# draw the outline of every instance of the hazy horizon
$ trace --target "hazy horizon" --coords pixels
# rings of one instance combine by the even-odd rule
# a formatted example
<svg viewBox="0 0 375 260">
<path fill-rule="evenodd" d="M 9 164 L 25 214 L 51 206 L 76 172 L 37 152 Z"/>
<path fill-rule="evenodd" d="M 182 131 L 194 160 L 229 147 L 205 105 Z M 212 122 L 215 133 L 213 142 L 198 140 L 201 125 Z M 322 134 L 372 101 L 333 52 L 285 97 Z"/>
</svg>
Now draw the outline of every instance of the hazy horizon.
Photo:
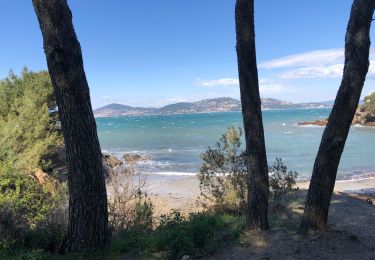
<svg viewBox="0 0 375 260">
<path fill-rule="evenodd" d="M 170 103 L 160 106 L 148 106 L 134 105 L 130 105 L 122 103 L 117 102 L 109 103 L 103 105 L 93 109 L 98 109 L 111 105 L 115 104 L 117 105 L 121 105 L 133 107 L 151 108 L 155 108 L 155 109 L 164 107 L 172 104 L 181 103 L 193 103 L 205 100 L 217 99 L 224 98 L 229 98 L 234 99 L 238 101 L 240 101 L 240 98 L 235 98 L 223 96 L 218 96 L 220 97 L 215 97 L 211 98 L 201 99 L 189 101 L 179 101 Z M 305 103 L 323 103 L 334 102 L 334 100 L 313 101 L 301 102 L 294 102 L 286 100 L 277 99 L 277 98 L 266 97 L 262 97 L 262 99 L 273 99 L 285 102 L 288 102 L 296 104 Z"/>
</svg>

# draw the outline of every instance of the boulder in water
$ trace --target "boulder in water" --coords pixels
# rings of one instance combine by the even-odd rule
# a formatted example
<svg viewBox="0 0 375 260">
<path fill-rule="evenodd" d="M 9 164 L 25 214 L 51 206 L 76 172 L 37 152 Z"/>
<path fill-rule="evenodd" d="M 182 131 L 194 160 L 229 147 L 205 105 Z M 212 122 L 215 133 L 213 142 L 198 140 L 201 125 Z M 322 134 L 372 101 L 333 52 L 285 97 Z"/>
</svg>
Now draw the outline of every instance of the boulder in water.
<svg viewBox="0 0 375 260">
<path fill-rule="evenodd" d="M 136 163 L 140 161 L 146 159 L 141 156 L 142 155 L 136 154 L 124 154 L 123 157 L 126 163 L 130 163 L 131 164 Z"/>
</svg>

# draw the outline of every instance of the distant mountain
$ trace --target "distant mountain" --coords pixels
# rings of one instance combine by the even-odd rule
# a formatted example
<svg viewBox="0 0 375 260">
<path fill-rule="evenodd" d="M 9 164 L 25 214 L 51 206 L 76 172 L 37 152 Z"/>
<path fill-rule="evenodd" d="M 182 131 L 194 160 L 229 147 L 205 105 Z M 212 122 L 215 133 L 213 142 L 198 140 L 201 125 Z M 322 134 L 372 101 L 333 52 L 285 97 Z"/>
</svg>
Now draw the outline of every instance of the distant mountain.
<svg viewBox="0 0 375 260">
<path fill-rule="evenodd" d="M 226 112 L 237 111 L 241 111 L 241 102 L 235 99 L 227 97 L 220 97 L 222 98 L 207 99 L 195 102 L 181 102 L 172 104 L 159 108 L 152 108 L 134 107 L 118 104 L 111 104 L 98 109 L 94 111 L 96 117 L 124 116 L 135 115 L 180 114 L 197 113 Z M 332 105 L 318 102 L 308 103 L 300 103 L 298 104 L 279 100 L 270 98 L 262 98 L 262 110 L 281 109 L 292 109 L 315 108 L 331 107 Z"/>
<path fill-rule="evenodd" d="M 168 114 L 181 113 L 184 111 L 185 113 L 194 112 L 194 103 L 184 102 L 178 102 L 180 103 L 171 104 L 158 109 L 154 109 L 156 110 L 152 111 L 158 114 Z"/>
<path fill-rule="evenodd" d="M 156 114 L 175 114 L 198 113 L 222 112 L 238 111 L 242 110 L 241 109 L 241 103 L 237 100 L 230 98 L 222 97 L 224 98 L 207 99 L 191 103 L 187 102 L 184 102 L 168 105 L 164 107 L 152 111 Z"/>
<path fill-rule="evenodd" d="M 102 117 L 121 116 L 142 115 L 152 110 L 152 109 L 149 108 L 137 107 L 128 106 L 120 104 L 113 103 L 105 106 L 98 109 L 94 110 L 94 115 L 98 117 Z"/>
</svg>

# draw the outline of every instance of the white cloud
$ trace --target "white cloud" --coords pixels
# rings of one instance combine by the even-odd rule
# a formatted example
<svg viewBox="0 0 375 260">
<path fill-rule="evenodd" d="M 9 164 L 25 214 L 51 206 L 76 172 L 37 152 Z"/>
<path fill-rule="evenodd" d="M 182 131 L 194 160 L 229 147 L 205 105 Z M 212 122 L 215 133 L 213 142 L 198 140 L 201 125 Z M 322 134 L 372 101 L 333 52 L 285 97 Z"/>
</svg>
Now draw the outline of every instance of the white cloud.
<svg viewBox="0 0 375 260">
<path fill-rule="evenodd" d="M 228 86 L 239 85 L 239 80 L 236 78 L 222 78 L 224 79 L 208 80 L 197 79 L 196 84 L 196 85 L 205 87 L 224 86 Z"/>
<path fill-rule="evenodd" d="M 224 78 L 226 79 L 210 80 L 204 80 L 198 79 L 197 81 L 197 85 L 206 87 L 223 86 L 235 86 L 239 87 L 239 80 L 235 78 Z M 270 83 L 274 81 L 273 80 L 265 79 L 261 78 L 263 79 L 259 79 L 259 83 L 260 91 L 262 91 L 265 93 L 270 93 L 278 91 L 280 91 L 284 88 L 282 84 Z"/>
<path fill-rule="evenodd" d="M 279 79 L 299 79 L 303 78 L 307 79 L 320 78 L 338 78 L 342 77 L 344 62 L 344 48 L 336 48 L 338 49 L 317 50 L 288 56 L 264 62 L 259 64 L 259 68 L 268 69 L 280 69 L 293 68 L 288 70 L 285 70 L 276 76 Z M 375 74 L 375 51 L 370 49 L 370 65 L 368 75 L 373 77 Z"/>
<path fill-rule="evenodd" d="M 336 64 L 324 66 L 312 67 L 307 67 L 289 70 L 278 75 L 279 79 L 292 79 L 311 78 L 309 79 L 316 78 L 341 78 L 343 73 L 344 64 L 342 63 L 340 64 Z M 375 60 L 371 60 L 367 76 L 374 76 L 375 74 Z"/>
<path fill-rule="evenodd" d="M 309 78 L 335 78 L 340 77 L 342 76 L 343 68 L 343 64 L 335 64 L 333 65 L 326 66 L 310 67 L 302 68 L 290 70 L 280 74 L 278 78 L 284 79 L 288 79 Z"/>
<path fill-rule="evenodd" d="M 223 79 L 209 80 L 197 79 L 196 81 L 196 85 L 206 87 L 228 86 L 239 86 L 239 79 L 237 78 L 221 78 Z M 271 81 L 273 80 L 262 78 L 261 79 L 260 77 L 259 82 L 260 85 L 273 82 Z"/>
<path fill-rule="evenodd" d="M 338 63 L 342 63 L 344 59 L 344 48 L 336 48 L 338 49 L 317 50 L 284 57 L 263 62 L 259 64 L 259 68 L 270 69 L 279 68 L 296 67 L 317 66 L 330 65 Z"/>
</svg>

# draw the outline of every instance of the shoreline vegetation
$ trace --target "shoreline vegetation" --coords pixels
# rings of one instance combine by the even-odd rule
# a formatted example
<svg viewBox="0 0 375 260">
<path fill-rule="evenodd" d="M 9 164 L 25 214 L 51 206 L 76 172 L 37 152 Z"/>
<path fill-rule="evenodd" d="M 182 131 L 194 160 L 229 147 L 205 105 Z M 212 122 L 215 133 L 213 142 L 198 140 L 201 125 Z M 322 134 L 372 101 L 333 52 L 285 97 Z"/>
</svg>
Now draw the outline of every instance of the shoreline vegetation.
<svg viewBox="0 0 375 260">
<path fill-rule="evenodd" d="M 152 200 L 156 211 L 160 213 L 158 215 L 166 214 L 174 209 L 181 209 L 186 213 L 202 210 L 197 203 L 197 199 L 201 196 L 201 191 L 199 187 L 198 171 L 196 176 L 181 175 L 170 178 L 150 178 L 152 176 L 157 177 L 159 174 L 142 174 L 137 168 L 137 163 L 147 160 L 149 157 L 134 153 L 124 153 L 121 159 L 112 154 L 103 154 L 103 163 L 107 180 L 114 173 L 119 173 L 120 178 L 125 174 L 124 171 L 130 171 L 124 167 L 130 165 L 132 174 L 145 178 L 145 191 Z M 357 179 L 354 178 L 350 179 L 337 180 L 334 191 L 365 196 L 375 197 L 375 172 L 367 174 L 368 177 Z M 60 181 L 65 181 L 67 177 L 67 169 L 66 160 L 64 155 L 65 149 L 61 146 L 58 150 L 58 154 L 54 157 L 59 159 L 53 162 L 54 167 L 60 171 L 55 173 L 56 176 L 60 176 Z M 296 186 L 300 189 L 307 190 L 310 182 L 306 180 L 299 180 L 296 178 Z M 42 175 L 37 179 L 42 182 L 47 181 L 42 177 L 47 175 Z M 109 192 L 112 187 L 108 187 Z M 107 181 L 107 186 L 110 185 Z"/>
<path fill-rule="evenodd" d="M 103 164 L 107 178 L 114 174 L 116 172 L 123 172 L 126 165 L 131 165 L 133 174 L 139 174 L 145 178 L 147 183 L 146 188 L 148 194 L 156 199 L 162 199 L 161 205 L 160 209 L 167 208 L 170 210 L 174 208 L 183 208 L 191 202 L 195 203 L 196 198 L 200 195 L 198 172 L 196 176 L 185 175 L 173 176 L 170 178 L 148 178 L 152 176 L 158 177 L 158 174 L 142 174 L 137 168 L 137 163 L 150 159 L 149 157 L 135 153 L 124 153 L 121 159 L 112 154 L 108 153 L 103 153 Z M 344 192 L 348 193 L 375 196 L 375 172 L 366 174 L 367 177 L 356 179 L 355 178 L 338 180 L 336 181 L 335 192 Z M 54 161 L 53 162 L 54 167 L 60 171 L 55 176 L 62 176 L 61 180 L 66 180 L 67 170 L 66 160 L 64 155 L 65 149 L 60 146 L 58 154 L 53 155 L 59 159 Z M 307 189 L 309 184 L 309 180 L 298 180 L 297 177 L 296 184 L 299 189 Z M 191 205 L 185 208 L 192 209 Z"/>
<path fill-rule="evenodd" d="M 107 256 L 118 259 L 137 258 L 183 258 L 198 257 L 212 259 L 219 257 L 260 259 L 264 257 L 275 258 L 288 246 L 294 248 L 286 257 L 310 256 L 324 248 L 327 254 L 335 255 L 331 248 L 343 248 L 343 252 L 350 256 L 370 259 L 374 256 L 375 224 L 371 223 L 371 216 L 375 215 L 374 178 L 336 182 L 330 226 L 334 230 L 322 235 L 322 239 L 316 240 L 315 236 L 299 237 L 295 235 L 302 212 L 308 182 L 295 180 L 296 174 L 286 170 L 281 161 L 270 169 L 271 191 L 269 220 L 271 229 L 265 233 L 256 233 L 245 231 L 245 218 L 238 211 L 246 194 L 237 192 L 239 188 L 244 191 L 244 167 L 240 133 L 233 127 L 218 140 L 221 144 L 207 150 L 203 156 L 201 172 L 196 176 L 182 176 L 159 179 L 142 173 L 136 164 L 151 158 L 133 153 L 123 154 L 120 159 L 111 154 L 103 154 L 102 159 L 108 193 L 111 240 L 109 249 L 103 253 Z M 48 259 L 65 253 L 68 213 L 68 193 L 67 189 L 68 169 L 60 123 L 57 118 L 56 104 L 47 72 L 34 73 L 25 69 L 19 77 L 11 73 L 8 79 L 0 83 L 0 95 L 7 98 L 7 102 L 0 106 L 3 148 L 0 154 L 0 258 L 21 259 Z M 223 178 L 215 174 L 217 169 L 223 173 L 238 171 Z M 83 258 L 102 258 L 101 254 L 87 255 L 78 255 Z M 323 246 L 319 243 L 309 241 L 326 241 L 328 246 Z M 273 243 L 280 237 L 284 242 Z M 217 200 L 204 200 L 212 196 Z M 360 214 L 357 219 L 348 218 Z M 273 175 L 275 168 L 279 175 Z M 354 248 L 351 252 L 345 248 Z"/>
<path fill-rule="evenodd" d="M 93 111 L 89 86 L 85 71 L 81 46 L 74 29 L 72 13 L 66 0 L 31 0 L 41 30 L 48 71 L 32 72 L 25 67 L 19 76 L 10 71 L 9 76 L 0 81 L 0 208 L 0 259 L 296 259 L 375 259 L 375 172 L 359 173 L 350 180 L 340 180 L 338 174 L 340 162 L 354 167 L 348 169 L 366 169 L 366 161 L 373 162 L 370 150 L 355 148 L 372 148 L 374 129 L 362 129 L 354 141 L 346 142 L 351 125 L 375 127 L 375 92 L 365 98 L 363 104 L 358 106 L 370 64 L 370 29 L 375 8 L 375 0 L 354 0 L 345 36 L 344 66 L 341 83 L 334 102 L 291 103 L 271 98 L 260 98 L 260 84 L 279 85 L 275 80 L 259 79 L 255 43 L 254 0 L 237 0 L 235 4 L 235 25 L 238 80 L 231 78 L 209 81 L 239 85 L 241 101 L 230 98 L 207 99 L 195 102 L 181 102 L 158 108 L 133 107 L 117 104 L 111 104 Z M 99 139 L 98 117 L 160 115 L 160 117 L 121 118 L 123 129 L 116 125 L 99 138 L 108 141 L 108 151 L 137 151 L 116 157 L 112 154 L 104 154 Z M 164 119 L 161 115 L 194 114 L 242 111 L 236 122 L 225 121 L 226 115 L 202 116 L 200 120 L 191 120 L 183 127 Z M 313 149 L 303 139 L 313 140 L 322 131 L 321 140 L 312 169 L 310 181 L 298 180 L 299 173 L 288 168 L 280 156 L 289 158 L 288 163 L 298 170 L 310 169 L 310 163 L 304 151 Z M 196 176 L 160 177 L 155 174 L 147 174 L 148 169 L 194 170 L 199 166 Z M 275 150 L 266 147 L 263 117 L 274 112 L 262 113 L 262 110 L 290 110 L 276 113 L 278 117 L 264 117 L 272 130 L 268 140 L 278 145 Z M 168 163 L 173 160 L 171 154 L 186 160 L 172 166 L 153 168 L 146 163 L 161 158 Z M 275 62 L 301 73 L 305 78 L 307 70 L 294 68 L 300 59 L 293 55 L 292 62 Z M 325 126 L 324 130 L 296 127 L 298 120 L 326 117 L 330 111 L 329 119 L 298 123 L 302 126 Z M 165 125 L 177 126 L 164 129 L 139 124 L 143 119 Z M 354 153 L 355 164 L 343 156 L 345 145 Z M 319 111 L 300 111 L 308 108 L 333 108 Z M 112 119 L 103 119 L 105 126 L 113 126 Z M 214 131 L 214 121 L 224 122 Z M 129 127 L 125 121 L 134 121 L 136 127 Z M 270 151 L 275 152 L 273 162 L 269 162 Z M 294 164 L 290 159 L 297 159 L 302 164 Z M 130 134 L 130 138 L 124 138 L 125 130 Z M 160 141 L 157 145 L 152 144 L 152 139 Z M 130 150 L 132 144 L 140 149 Z M 222 126 L 228 127 L 222 134 Z M 196 151 L 202 151 L 198 159 Z M 204 83 L 208 86 L 218 83 Z"/>
</svg>

